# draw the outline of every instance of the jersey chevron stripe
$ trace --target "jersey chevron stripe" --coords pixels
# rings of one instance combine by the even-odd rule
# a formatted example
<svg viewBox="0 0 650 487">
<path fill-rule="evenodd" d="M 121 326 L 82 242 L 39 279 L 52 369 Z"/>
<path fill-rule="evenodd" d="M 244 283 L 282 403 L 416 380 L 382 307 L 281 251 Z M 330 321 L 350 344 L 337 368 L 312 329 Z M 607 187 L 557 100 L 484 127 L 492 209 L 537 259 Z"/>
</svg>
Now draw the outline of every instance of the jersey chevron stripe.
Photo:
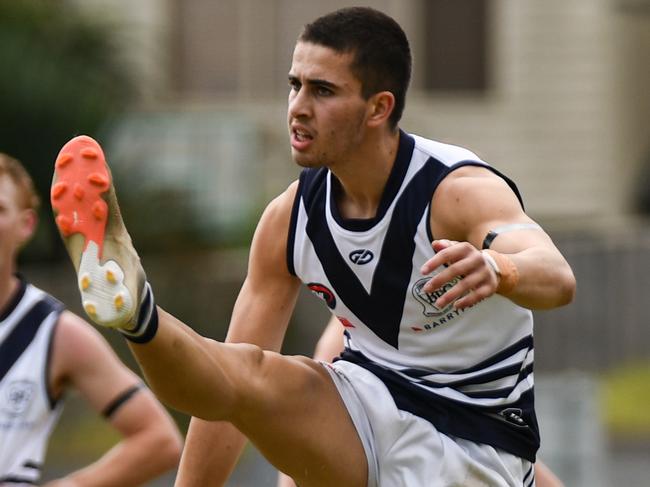
<svg viewBox="0 0 650 487">
<path fill-rule="evenodd" d="M 371 292 L 367 293 L 338 251 L 328 227 L 316 224 L 317 220 L 310 218 L 307 227 L 307 232 L 321 261 L 328 277 L 345 303 L 385 342 L 397 348 L 399 328 L 393 325 L 401 320 L 405 295 L 408 290 L 408 284 L 412 271 L 412 256 L 415 245 L 412 238 L 405 244 L 394 235 L 401 234 L 414 235 L 421 216 L 429 204 L 429 195 L 433 191 L 426 189 L 422 191 L 405 191 L 407 198 L 401 198 L 396 205 L 376 270 Z M 437 184 L 433 176 L 433 165 L 425 165 L 418 176 L 411 181 L 410 186 L 433 186 Z M 325 198 L 323 184 L 316 200 L 312 204 L 312 210 L 320 213 L 324 212 Z"/>
<path fill-rule="evenodd" d="M 47 440 L 62 409 L 62 401 L 54 404 L 50 395 L 48 366 L 53 334 L 58 318 L 63 310 L 63 305 L 56 299 L 20 278 L 19 283 L 18 300 L 12 300 L 12 304 L 0 323 L 0 328 L 3 332 L 0 336 L 0 474 L 3 479 L 0 483 L 19 484 L 38 484 Z"/>
<path fill-rule="evenodd" d="M 365 219 L 346 218 L 338 212 L 337 198 L 343 190 L 335 175 L 326 168 L 309 168 L 302 171 L 291 217 L 287 255 L 289 269 L 318 296 L 345 325 L 348 337 L 343 359 L 371 371 L 386 385 L 398 408 L 422 417 L 446 434 L 497 447 L 533 462 L 539 445 L 539 437 L 534 408 L 534 353 L 532 312 L 499 295 L 494 295 L 467 309 L 457 311 L 450 305 L 441 310 L 435 304 L 438 295 L 457 283 L 457 277 L 433 293 L 422 292 L 422 286 L 429 278 L 442 270 L 442 265 L 425 277 L 418 272 L 422 265 L 433 257 L 431 221 L 436 222 L 436 209 L 431 209 L 431 201 L 440 183 L 454 171 L 467 166 L 480 166 L 503 178 L 523 206 L 521 197 L 513 182 L 466 149 L 400 132 L 399 145 L 394 164 L 374 217 Z M 359 255 L 370 256 L 361 262 Z"/>
<path fill-rule="evenodd" d="M 12 331 L 0 345 L 0 382 L 16 361 L 31 342 L 43 321 L 49 314 L 53 312 L 52 308 L 54 301 L 46 298 L 37 302 L 33 306 L 21 321 L 21 326 L 15 327 Z"/>
</svg>

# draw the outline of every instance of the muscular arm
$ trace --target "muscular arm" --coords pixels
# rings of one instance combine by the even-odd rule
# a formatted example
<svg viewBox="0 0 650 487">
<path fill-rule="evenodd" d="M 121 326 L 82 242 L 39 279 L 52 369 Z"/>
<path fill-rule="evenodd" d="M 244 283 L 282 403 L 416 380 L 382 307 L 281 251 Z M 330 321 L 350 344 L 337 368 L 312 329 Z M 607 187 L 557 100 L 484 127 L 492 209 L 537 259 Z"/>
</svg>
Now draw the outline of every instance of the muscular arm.
<svg viewBox="0 0 650 487">
<path fill-rule="evenodd" d="M 289 217 L 297 186 L 295 182 L 287 191 L 268 206 L 261 219 L 252 242 L 248 274 L 235 304 L 226 341 L 236 343 L 253 343 L 267 350 L 279 351 L 297 297 L 299 281 L 289 274 L 285 262 Z M 177 487 L 207 487 L 224 485 L 230 474 L 246 442 L 244 437 L 231 423 L 206 421 L 198 418 L 192 418 L 176 484 Z"/>
<path fill-rule="evenodd" d="M 122 435 L 122 440 L 95 462 L 59 480 L 45 484 L 49 487 L 124 487 L 141 485 L 178 465 L 182 444 L 181 436 L 171 418 L 149 390 L 143 387 L 116 408 L 108 418 L 109 423 Z M 101 413 L 127 390 L 140 383 L 139 378 L 121 363 L 98 332 L 76 315 L 66 312 L 60 318 L 54 337 L 51 368 L 50 386 L 56 397 L 69 388 L 76 389 L 94 410 Z"/>
<path fill-rule="evenodd" d="M 456 276 L 463 276 L 462 280 L 438 300 L 438 306 L 444 306 L 450 302 L 455 302 L 455 306 L 461 308 L 469 306 L 493 294 L 498 286 L 497 276 L 489 268 L 479 250 L 485 237 L 490 230 L 508 224 L 533 223 L 532 219 L 526 215 L 515 195 L 504 180 L 482 167 L 464 167 L 452 172 L 440 185 L 432 200 L 431 227 L 435 237 L 452 241 L 437 241 L 433 244 L 437 254 L 422 269 L 422 274 L 428 274 L 442 264 L 448 264 L 447 268 L 432 279 L 425 287 L 425 291 L 432 292 Z M 540 229 L 527 229 L 501 233 L 492 243 L 491 249 L 506 255 L 514 264 L 519 276 L 518 284 L 504 295 L 519 305 L 533 309 L 545 309 L 564 305 L 572 300 L 575 290 L 575 279 L 569 266 L 548 235 Z"/>
</svg>

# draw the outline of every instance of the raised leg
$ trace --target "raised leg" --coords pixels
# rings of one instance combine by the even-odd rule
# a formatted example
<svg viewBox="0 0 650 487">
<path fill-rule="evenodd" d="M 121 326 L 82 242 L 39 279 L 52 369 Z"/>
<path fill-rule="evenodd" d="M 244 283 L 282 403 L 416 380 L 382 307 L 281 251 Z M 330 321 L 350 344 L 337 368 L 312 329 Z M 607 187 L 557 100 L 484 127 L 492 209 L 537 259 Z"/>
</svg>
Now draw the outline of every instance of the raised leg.
<svg viewBox="0 0 650 487">
<path fill-rule="evenodd" d="M 57 223 L 78 275 L 78 281 L 84 307 L 90 319 L 97 324 L 119 329 L 129 340 L 129 345 L 152 389 L 160 399 L 173 408 L 206 420 L 226 420 L 238 427 L 276 467 L 288 473 L 304 487 L 365 487 L 367 483 L 367 461 L 356 430 L 329 374 L 321 364 L 305 357 L 288 357 L 247 344 L 223 344 L 200 336 L 173 316 L 154 306 L 152 293 L 146 281 L 139 260 L 121 218 L 110 174 L 101 149 L 93 139 L 81 135 L 64 146 L 57 160 L 52 190 L 52 201 Z"/>
</svg>

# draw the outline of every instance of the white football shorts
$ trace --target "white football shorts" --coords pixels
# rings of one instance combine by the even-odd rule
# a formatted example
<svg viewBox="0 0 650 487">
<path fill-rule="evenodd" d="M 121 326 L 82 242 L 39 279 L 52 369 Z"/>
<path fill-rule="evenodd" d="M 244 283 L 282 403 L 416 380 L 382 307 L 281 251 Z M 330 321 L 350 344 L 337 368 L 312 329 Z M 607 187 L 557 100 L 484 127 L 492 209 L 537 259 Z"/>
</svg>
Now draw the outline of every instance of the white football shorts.
<svg viewBox="0 0 650 487">
<path fill-rule="evenodd" d="M 332 364 L 322 363 L 330 374 L 346 406 L 362 442 L 368 461 L 368 487 L 534 487 L 533 463 L 491 446 L 449 436 L 440 432 L 429 422 L 411 413 L 399 410 L 387 388 L 374 374 L 355 364 L 344 361 L 338 361 Z"/>
</svg>

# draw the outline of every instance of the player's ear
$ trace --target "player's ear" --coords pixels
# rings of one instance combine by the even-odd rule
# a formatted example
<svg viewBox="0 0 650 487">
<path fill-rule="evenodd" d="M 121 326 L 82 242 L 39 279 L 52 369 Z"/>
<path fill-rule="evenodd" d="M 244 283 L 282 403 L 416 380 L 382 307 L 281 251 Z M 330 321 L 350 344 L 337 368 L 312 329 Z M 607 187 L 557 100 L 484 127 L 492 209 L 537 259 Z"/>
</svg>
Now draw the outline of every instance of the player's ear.
<svg viewBox="0 0 650 487">
<path fill-rule="evenodd" d="M 36 229 L 38 218 L 36 211 L 32 209 L 23 209 L 20 215 L 19 222 L 19 236 L 21 245 L 24 245 L 33 235 Z"/>
<path fill-rule="evenodd" d="M 371 96 L 368 102 L 368 125 L 372 127 L 376 127 L 386 123 L 395 107 L 395 96 L 389 91 L 381 91 Z"/>
</svg>

